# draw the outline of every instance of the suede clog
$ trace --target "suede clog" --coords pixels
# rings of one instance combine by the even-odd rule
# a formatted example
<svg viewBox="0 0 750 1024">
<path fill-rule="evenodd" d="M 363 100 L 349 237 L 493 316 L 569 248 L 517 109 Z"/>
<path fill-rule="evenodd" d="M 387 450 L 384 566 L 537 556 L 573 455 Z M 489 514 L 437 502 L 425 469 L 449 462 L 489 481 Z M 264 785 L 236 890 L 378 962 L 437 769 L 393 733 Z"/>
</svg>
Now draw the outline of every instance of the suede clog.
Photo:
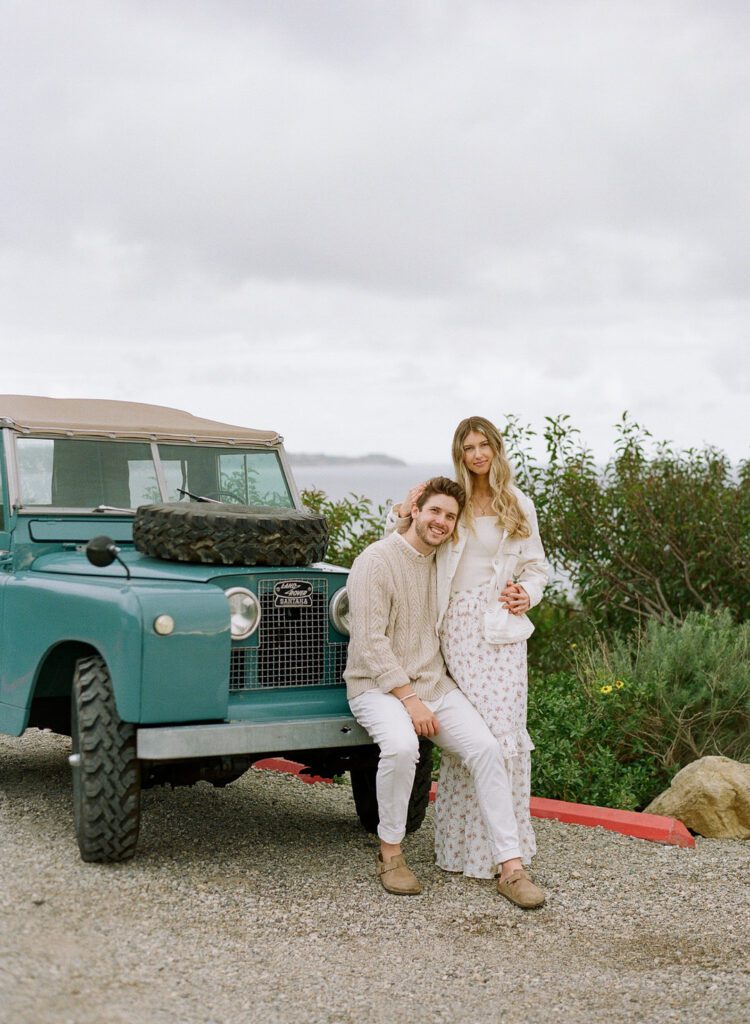
<svg viewBox="0 0 750 1024">
<path fill-rule="evenodd" d="M 402 854 L 393 857 L 388 861 L 384 863 L 380 854 L 378 852 L 377 869 L 377 874 L 383 886 L 389 893 L 401 895 L 413 895 L 420 894 L 422 890 L 419 882 L 408 866 L 404 855 Z"/>
<path fill-rule="evenodd" d="M 505 879 L 501 881 L 498 876 L 497 886 L 498 892 L 514 904 L 523 909 L 534 909 L 542 906 L 545 901 L 544 891 L 536 886 L 523 868 L 519 868 L 514 871 Z"/>
</svg>

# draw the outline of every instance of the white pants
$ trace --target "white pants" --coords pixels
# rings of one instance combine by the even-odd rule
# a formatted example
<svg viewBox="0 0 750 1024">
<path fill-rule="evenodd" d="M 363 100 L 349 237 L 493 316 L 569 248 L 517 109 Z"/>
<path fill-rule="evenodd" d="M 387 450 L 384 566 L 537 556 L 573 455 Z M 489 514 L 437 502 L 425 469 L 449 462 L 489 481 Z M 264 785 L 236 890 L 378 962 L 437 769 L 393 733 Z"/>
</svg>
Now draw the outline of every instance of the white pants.
<svg viewBox="0 0 750 1024">
<path fill-rule="evenodd" d="M 433 741 L 460 759 L 472 776 L 479 806 L 496 861 L 500 863 L 521 856 L 510 785 L 500 746 L 479 714 L 459 689 L 454 689 L 436 702 L 425 702 L 438 720 L 439 730 Z M 410 715 L 402 703 L 393 695 L 373 688 L 349 701 L 352 713 L 380 748 L 376 785 L 379 814 L 378 836 L 386 843 L 397 844 L 404 838 L 409 803 L 419 754 L 419 742 Z"/>
</svg>

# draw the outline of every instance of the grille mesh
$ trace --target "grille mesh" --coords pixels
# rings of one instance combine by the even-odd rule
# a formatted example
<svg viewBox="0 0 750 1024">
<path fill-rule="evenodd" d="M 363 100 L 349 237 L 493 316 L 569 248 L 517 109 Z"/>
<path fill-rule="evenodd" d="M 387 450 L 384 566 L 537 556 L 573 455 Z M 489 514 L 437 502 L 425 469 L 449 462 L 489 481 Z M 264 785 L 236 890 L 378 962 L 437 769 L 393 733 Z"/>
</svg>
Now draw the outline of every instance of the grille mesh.
<svg viewBox="0 0 750 1024">
<path fill-rule="evenodd" d="M 307 607 L 276 607 L 274 601 L 274 585 L 280 581 L 276 577 L 259 581 L 258 594 L 261 607 L 261 617 L 257 646 L 232 649 L 229 688 L 233 692 L 274 687 L 294 687 L 342 683 L 346 659 L 347 643 L 328 643 L 328 582 L 325 578 L 312 581 L 311 605 Z"/>
</svg>

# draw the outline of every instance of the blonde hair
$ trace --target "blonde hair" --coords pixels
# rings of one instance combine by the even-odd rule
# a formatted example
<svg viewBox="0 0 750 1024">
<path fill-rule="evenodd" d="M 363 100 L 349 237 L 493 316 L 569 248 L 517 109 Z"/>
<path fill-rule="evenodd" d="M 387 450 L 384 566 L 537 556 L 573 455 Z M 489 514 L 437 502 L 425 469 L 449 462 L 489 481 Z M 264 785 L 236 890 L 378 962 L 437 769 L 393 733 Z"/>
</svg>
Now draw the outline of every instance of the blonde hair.
<svg viewBox="0 0 750 1024">
<path fill-rule="evenodd" d="M 462 420 L 457 427 L 452 441 L 452 455 L 456 478 L 466 492 L 466 504 L 463 515 L 468 526 L 474 529 L 474 517 L 471 502 L 473 487 L 473 476 L 464 463 L 463 445 L 469 433 L 474 432 L 482 434 L 488 441 L 493 453 L 493 457 L 489 472 L 489 483 L 492 496 L 490 506 L 497 516 L 499 525 L 507 531 L 509 537 L 526 538 L 530 536 L 531 530 L 516 493 L 512 488 L 513 476 L 502 436 L 496 427 L 484 417 L 474 416 Z"/>
</svg>

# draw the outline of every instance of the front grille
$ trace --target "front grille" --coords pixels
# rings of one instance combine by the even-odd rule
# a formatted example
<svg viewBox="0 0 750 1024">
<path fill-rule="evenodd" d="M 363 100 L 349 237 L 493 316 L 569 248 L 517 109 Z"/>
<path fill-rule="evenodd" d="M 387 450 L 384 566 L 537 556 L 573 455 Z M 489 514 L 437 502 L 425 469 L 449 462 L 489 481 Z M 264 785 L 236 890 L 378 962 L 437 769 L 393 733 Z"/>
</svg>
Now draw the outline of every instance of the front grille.
<svg viewBox="0 0 750 1024">
<path fill-rule="evenodd" d="M 261 607 L 261 621 L 257 635 L 257 645 L 233 649 L 231 656 L 229 690 L 234 692 L 275 687 L 291 687 L 338 684 L 342 682 L 346 659 L 347 643 L 328 643 L 328 580 L 323 578 L 312 581 L 311 604 L 306 607 L 277 607 L 274 598 L 274 586 L 281 581 L 277 577 L 259 580 L 258 595 Z"/>
</svg>

